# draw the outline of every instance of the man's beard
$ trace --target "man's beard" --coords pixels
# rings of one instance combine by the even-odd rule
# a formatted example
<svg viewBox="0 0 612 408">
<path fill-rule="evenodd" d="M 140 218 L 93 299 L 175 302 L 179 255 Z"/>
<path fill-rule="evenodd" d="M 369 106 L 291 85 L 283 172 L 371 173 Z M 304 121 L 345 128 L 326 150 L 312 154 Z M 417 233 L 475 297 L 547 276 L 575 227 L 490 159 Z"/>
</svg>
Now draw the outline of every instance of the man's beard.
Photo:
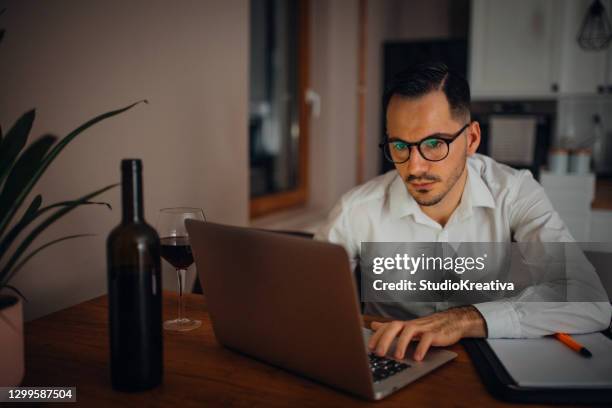
<svg viewBox="0 0 612 408">
<path fill-rule="evenodd" d="M 460 178 L 464 170 L 467 159 L 467 153 L 462 160 L 462 165 L 456 167 L 454 172 L 450 175 L 447 183 L 445 183 L 445 190 L 435 196 L 426 199 L 415 195 L 412 195 L 417 203 L 422 206 L 432 206 L 438 204 L 448 193 L 455 185 Z M 409 175 L 406 179 L 407 183 L 418 180 L 439 181 L 441 180 L 438 176 L 427 174 L 417 176 Z"/>
</svg>

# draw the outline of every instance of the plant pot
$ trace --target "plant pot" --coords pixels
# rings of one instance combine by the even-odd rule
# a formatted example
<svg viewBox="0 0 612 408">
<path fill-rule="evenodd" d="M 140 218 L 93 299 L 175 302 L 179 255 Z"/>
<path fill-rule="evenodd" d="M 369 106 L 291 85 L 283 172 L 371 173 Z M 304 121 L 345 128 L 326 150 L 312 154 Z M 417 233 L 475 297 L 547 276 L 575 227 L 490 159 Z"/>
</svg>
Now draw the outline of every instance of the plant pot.
<svg viewBox="0 0 612 408">
<path fill-rule="evenodd" d="M 9 387 L 18 386 L 22 381 L 25 373 L 24 362 L 23 319 L 22 306 L 21 298 L 7 295 L 0 295 L 0 386 Z"/>
</svg>

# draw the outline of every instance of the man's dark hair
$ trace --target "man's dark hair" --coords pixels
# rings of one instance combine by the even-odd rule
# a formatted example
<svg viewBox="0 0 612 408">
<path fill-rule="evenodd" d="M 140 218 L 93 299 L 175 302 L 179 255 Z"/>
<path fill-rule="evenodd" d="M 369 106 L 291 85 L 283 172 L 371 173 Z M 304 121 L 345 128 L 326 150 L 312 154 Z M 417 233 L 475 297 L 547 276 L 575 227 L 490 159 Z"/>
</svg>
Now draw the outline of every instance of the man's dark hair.
<svg viewBox="0 0 612 408">
<path fill-rule="evenodd" d="M 469 120 L 470 116 L 470 92 L 469 85 L 463 77 L 454 71 L 449 69 L 444 63 L 436 62 L 417 64 L 396 74 L 386 88 L 383 97 L 383 111 L 385 115 L 391 98 L 395 95 L 410 98 L 416 98 L 437 90 L 444 92 L 448 101 L 453 118 L 460 118 Z"/>
</svg>

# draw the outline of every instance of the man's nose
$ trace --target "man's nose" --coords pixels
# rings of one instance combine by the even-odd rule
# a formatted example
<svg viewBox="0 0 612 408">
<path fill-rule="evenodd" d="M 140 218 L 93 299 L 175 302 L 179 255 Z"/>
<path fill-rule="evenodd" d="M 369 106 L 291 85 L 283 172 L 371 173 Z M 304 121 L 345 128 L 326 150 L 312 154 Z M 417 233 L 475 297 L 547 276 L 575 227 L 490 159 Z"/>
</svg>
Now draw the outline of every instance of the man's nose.
<svg viewBox="0 0 612 408">
<path fill-rule="evenodd" d="M 418 146 L 411 146 L 410 158 L 406 164 L 408 168 L 409 174 L 413 174 L 413 175 L 426 173 L 429 167 L 430 163 L 425 159 L 423 157 L 417 147 Z"/>
</svg>

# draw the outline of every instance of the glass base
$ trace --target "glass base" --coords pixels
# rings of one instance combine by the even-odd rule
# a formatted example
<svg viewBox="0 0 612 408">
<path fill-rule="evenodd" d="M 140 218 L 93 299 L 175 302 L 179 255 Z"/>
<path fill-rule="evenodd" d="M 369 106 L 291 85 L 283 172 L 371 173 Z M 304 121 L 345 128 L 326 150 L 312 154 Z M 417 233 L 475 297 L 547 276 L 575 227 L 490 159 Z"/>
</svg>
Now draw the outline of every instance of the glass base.
<svg viewBox="0 0 612 408">
<path fill-rule="evenodd" d="M 171 331 L 189 331 L 197 328 L 201 326 L 201 321 L 185 318 L 181 318 L 183 319 L 178 319 L 168 320 L 163 323 L 163 329 Z"/>
</svg>

